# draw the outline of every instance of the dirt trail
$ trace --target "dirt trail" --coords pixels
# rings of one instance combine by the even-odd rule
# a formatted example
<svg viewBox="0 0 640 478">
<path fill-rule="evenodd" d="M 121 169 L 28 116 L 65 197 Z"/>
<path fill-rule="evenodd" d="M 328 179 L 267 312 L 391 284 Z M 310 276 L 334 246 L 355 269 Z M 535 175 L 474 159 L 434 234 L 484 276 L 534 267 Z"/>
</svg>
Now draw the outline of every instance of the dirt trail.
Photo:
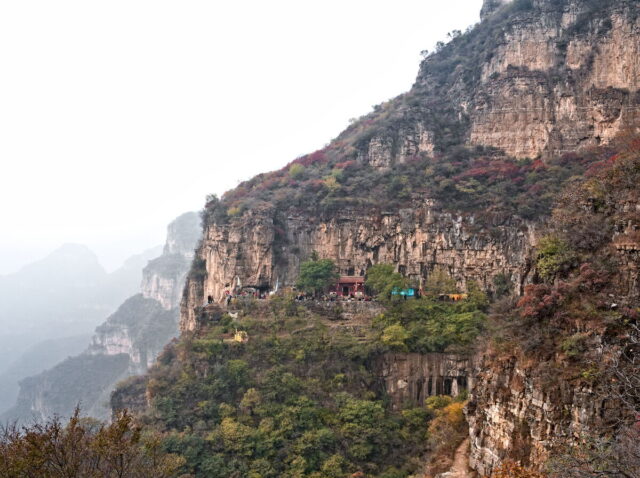
<svg viewBox="0 0 640 478">
<path fill-rule="evenodd" d="M 459 447 L 456 451 L 453 465 L 449 472 L 444 475 L 448 478 L 473 478 L 474 474 L 470 471 L 468 465 L 468 461 L 469 439 L 467 438 Z"/>
<path fill-rule="evenodd" d="M 477 474 L 469 469 L 468 465 L 469 443 L 468 437 L 456 450 L 453 463 L 449 471 L 436 475 L 437 478 L 477 478 Z M 426 473 L 414 475 L 415 478 L 431 478 L 434 476 Z"/>
</svg>

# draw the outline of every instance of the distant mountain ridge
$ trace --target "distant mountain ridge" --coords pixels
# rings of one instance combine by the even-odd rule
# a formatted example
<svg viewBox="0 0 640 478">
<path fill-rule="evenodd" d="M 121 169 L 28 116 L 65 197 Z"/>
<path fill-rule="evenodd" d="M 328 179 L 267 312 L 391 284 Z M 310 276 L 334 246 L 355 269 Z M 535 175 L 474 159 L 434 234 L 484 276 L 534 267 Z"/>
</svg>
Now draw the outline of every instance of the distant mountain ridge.
<svg viewBox="0 0 640 478">
<path fill-rule="evenodd" d="M 0 334 L 0 412 L 12 406 L 17 396 L 19 380 L 42 371 L 47 367 L 81 351 L 85 347 L 91 332 L 103 317 L 114 311 L 119 303 L 139 288 L 143 267 L 162 250 L 160 245 L 130 257 L 119 269 L 109 273 L 101 266 L 95 253 L 86 246 L 78 244 L 65 244 L 41 259 L 25 266 L 15 273 L 0 277 L 0 324 L 3 328 Z"/>
<path fill-rule="evenodd" d="M 116 383 L 132 375 L 146 372 L 166 344 L 178 334 L 179 303 L 185 279 L 193 258 L 197 240 L 201 233 L 200 218 L 197 213 L 191 212 L 180 216 L 168 226 L 165 247 L 153 249 L 161 254 L 145 262 L 141 280 L 137 282 L 136 287 L 114 312 L 96 329 L 91 341 L 84 340 L 84 346 L 71 357 L 65 356 L 60 363 L 50 363 L 53 367 L 37 375 L 24 379 L 20 384 L 20 392 L 14 406 L 0 417 L 0 421 L 9 420 L 44 420 L 54 415 L 68 416 L 79 403 L 82 407 L 84 414 L 105 419 L 109 417 L 109 396 Z M 116 275 L 127 267 L 140 267 L 139 261 L 133 257 Z"/>
</svg>

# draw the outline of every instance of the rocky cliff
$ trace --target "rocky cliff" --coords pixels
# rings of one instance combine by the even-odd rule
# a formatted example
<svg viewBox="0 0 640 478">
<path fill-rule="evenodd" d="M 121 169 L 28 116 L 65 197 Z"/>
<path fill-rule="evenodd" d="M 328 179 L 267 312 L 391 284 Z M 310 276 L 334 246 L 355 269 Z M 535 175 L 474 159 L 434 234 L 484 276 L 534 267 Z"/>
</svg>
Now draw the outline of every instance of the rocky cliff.
<svg viewBox="0 0 640 478">
<path fill-rule="evenodd" d="M 443 395 L 456 396 L 473 386 L 473 377 L 470 373 L 472 366 L 470 359 L 453 354 L 440 354 L 436 353 L 424 354 L 396 354 L 385 354 L 381 359 L 379 373 L 384 382 L 386 392 L 390 398 L 394 408 L 399 408 L 405 404 L 413 404 L 417 406 L 424 404 L 425 399 L 432 396 Z"/>
<path fill-rule="evenodd" d="M 573 272 L 556 275 L 555 281 L 529 286 L 520 301 L 508 310 L 497 311 L 494 327 L 502 331 L 484 344 L 473 373 L 474 386 L 467 411 L 471 442 L 470 464 L 483 475 L 489 475 L 503 460 L 513 460 L 534 468 L 541 468 L 547 461 L 565 453 L 568 444 L 583 452 L 582 476 L 591 476 L 589 459 L 602 469 L 621 466 L 620 472 L 611 471 L 609 476 L 636 476 L 639 464 L 629 457 L 637 457 L 637 437 L 633 438 L 636 448 L 622 447 L 619 442 L 626 423 L 634 429 L 640 404 L 637 395 L 637 328 L 640 306 L 639 268 L 640 264 L 640 199 L 637 185 L 640 178 L 640 151 L 635 139 L 634 145 L 615 157 L 605 171 L 570 188 L 556 208 L 550 230 L 572 250 Z M 600 447 L 614 450 L 607 455 L 596 451 L 591 440 L 602 440 Z M 633 398 L 626 398 L 625 383 L 631 383 Z"/>
<path fill-rule="evenodd" d="M 514 220 L 488 228 L 474 228 L 473 217 L 455 215 L 435 210 L 432 200 L 423 202 L 395 213 L 363 214 L 359 211 L 343 211 L 326 221 L 301 215 L 284 217 L 275 210 L 262 210 L 249 212 L 241 218 L 224 225 L 211 224 L 206 227 L 203 241 L 198 253 L 203 268 L 203 279 L 194 278 L 189 281 L 182 307 L 181 330 L 193 330 L 196 325 L 196 308 L 210 295 L 219 300 L 239 283 L 243 286 L 272 290 L 276 284 L 292 286 L 298 275 L 299 264 L 315 251 L 322 257 L 334 259 L 342 275 L 362 275 L 374 263 L 394 263 L 402 273 L 417 281 L 424 279 L 436 268 L 446 269 L 462 289 L 469 280 L 479 281 L 487 290 L 493 288 L 493 279 L 500 274 L 508 275 L 518 289 L 526 281 L 526 257 L 533 239 L 533 227 L 523 221 Z"/>
<path fill-rule="evenodd" d="M 95 355 L 104 355 L 127 354 L 131 359 L 130 374 L 144 373 L 153 362 L 166 343 L 177 334 L 176 324 L 178 319 L 177 305 L 182 294 L 186 275 L 192 262 L 197 240 L 201 233 L 200 220 L 196 213 L 186 213 L 172 222 L 167 229 L 167 239 L 162 255 L 150 261 L 144 269 L 140 295 L 132 297 L 123 303 L 118 311 L 97 329 L 87 353 Z"/>
<path fill-rule="evenodd" d="M 424 156 L 444 156 L 453 146 L 463 144 L 497 148 L 498 154 L 517 157 L 552 157 L 582 148 L 608 143 L 615 135 L 637 123 L 636 115 L 640 98 L 637 93 L 639 15 L 636 2 L 622 0 L 601 2 L 535 0 L 514 2 L 486 1 L 482 23 L 425 58 L 412 91 L 380 107 L 344 132 L 325 150 L 303 159 L 308 169 L 323 162 L 340 170 L 350 161 L 374 171 L 400 167 Z M 516 219 L 474 228 L 474 214 L 460 215 L 436 192 L 425 191 L 418 199 L 387 211 L 382 204 L 372 208 L 351 208 L 349 198 L 337 203 L 329 217 L 299 212 L 299 208 L 266 205 L 259 194 L 229 221 L 211 220 L 206 223 L 204 239 L 198 255 L 203 280 L 190 281 L 182 315 L 182 329 L 193 328 L 193 308 L 210 294 L 218 301 L 227 289 L 242 285 L 274 290 L 276 283 L 290 285 L 295 278 L 299 262 L 313 251 L 337 261 L 342 273 L 362 274 L 372 263 L 389 262 L 414 279 L 424 278 L 436 267 L 446 268 L 462 287 L 467 279 L 477 280 L 489 289 L 492 277 L 503 272 L 511 276 L 517 289 L 525 282 L 527 249 L 532 245 L 534 226 Z M 274 190 L 272 173 L 249 184 Z M 315 181 L 334 189 L 335 180 L 325 177 Z M 233 208 L 223 203 L 216 208 Z"/>
<path fill-rule="evenodd" d="M 496 147 L 517 158 L 555 155 L 589 146 L 608 143 L 617 133 L 637 122 L 639 99 L 637 92 L 639 67 L 638 52 L 639 21 L 636 1 L 619 1 L 486 0 L 483 9 L 483 22 L 424 59 L 414 89 L 398 99 L 394 107 L 376 112 L 367 118 L 376 128 L 359 139 L 357 157 L 375 166 L 387 166 L 396 162 L 405 162 L 418 153 L 431 153 L 453 145 L 463 143 Z"/>
<path fill-rule="evenodd" d="M 479 85 L 469 99 L 470 139 L 471 143 L 496 146 L 517 157 L 533 157 L 542 152 L 556 154 L 578 149 L 585 146 L 607 143 L 623 129 L 636 122 L 638 115 L 638 34 L 640 30 L 635 2 L 598 2 L 568 2 L 558 8 L 558 2 L 534 1 L 529 11 L 524 11 L 521 18 L 502 31 L 490 58 L 482 66 Z M 491 16 L 485 21 L 492 22 Z"/>
<path fill-rule="evenodd" d="M 561 265 L 577 277 L 541 278 L 535 249 L 547 231 L 550 209 L 533 210 L 532 202 L 572 202 L 558 193 L 587 171 L 591 178 L 608 163 L 613 150 L 606 147 L 624 131 L 637 132 L 638 86 L 639 11 L 636 1 L 520 0 L 486 0 L 481 23 L 424 58 L 413 90 L 380 106 L 354 124 L 323 150 L 300 158 L 281 170 L 260 175 L 206 205 L 203 239 L 196 252 L 181 304 L 180 328 L 189 347 L 194 336 L 196 351 L 215 363 L 217 351 L 226 349 L 200 329 L 201 308 L 209 296 L 220 303 L 227 293 L 247 288 L 271 291 L 295 284 L 301 262 L 316 254 L 334 260 L 343 275 L 364 275 L 373 264 L 388 263 L 416 283 L 426 282 L 435 270 L 445 270 L 463 290 L 473 281 L 492 294 L 500 281 L 516 296 L 524 295 L 529 308 L 511 303 L 513 335 L 509 344 L 523 345 L 522 350 L 502 355 L 492 349 L 472 360 L 451 355 L 386 355 L 376 370 L 394 407 L 473 384 L 473 393 L 467 414 L 470 426 L 472 466 L 481 473 L 490 473 L 499 462 L 509 457 L 538 468 L 564 436 L 576 441 L 582 432 L 597 432 L 616 404 L 600 401 L 588 362 L 598 363 L 598 358 L 585 353 L 581 361 L 575 357 L 587 349 L 601 353 L 601 364 L 612 357 L 602 352 L 625 333 L 618 330 L 628 316 L 607 314 L 624 294 L 624 304 L 637 308 L 638 287 L 637 242 L 621 240 L 638 232 L 637 205 L 632 201 L 602 209 L 609 199 L 597 183 L 586 183 L 572 196 L 584 199 L 568 216 L 581 217 L 579 211 L 597 211 L 602 217 L 590 222 L 565 223 L 558 231 L 571 232 L 576 254 Z M 625 279 L 612 284 L 605 295 L 594 271 L 579 262 L 607 250 L 593 267 L 621 272 Z M 137 406 L 159 390 L 177 394 L 168 383 L 149 388 L 137 382 Z M 177 353 L 166 357 L 165 371 L 183 360 Z M 126 393 L 117 395 L 119 403 L 128 403 Z M 557 374 L 565 366 L 574 376 Z M 619 255 L 612 260 L 612 244 Z M 559 310 L 558 317 L 543 316 Z"/>
<path fill-rule="evenodd" d="M 144 270 L 141 288 L 142 295 L 146 298 L 157 300 L 167 311 L 179 305 L 185 278 L 194 256 L 195 245 L 201 237 L 200 219 L 196 213 L 186 213 L 175 220 L 168 226 L 166 242 L 161 256 L 149 262 Z"/>
<path fill-rule="evenodd" d="M 200 220 L 196 213 L 188 213 L 179 217 L 168 226 L 167 239 L 162 255 L 148 262 L 143 271 L 142 292 L 129 298 L 97 328 L 89 346 L 82 354 L 67 359 L 46 371 L 22 381 L 19 395 L 15 406 L 4 415 L 3 419 L 44 420 L 56 414 L 68 417 L 79 402 L 83 408 L 83 412 L 96 418 L 107 418 L 109 414 L 109 396 L 116 383 L 132 375 L 146 372 L 167 343 L 178 334 L 179 310 L 176 306 L 181 295 L 185 278 L 192 261 L 197 238 L 201 235 Z"/>
</svg>

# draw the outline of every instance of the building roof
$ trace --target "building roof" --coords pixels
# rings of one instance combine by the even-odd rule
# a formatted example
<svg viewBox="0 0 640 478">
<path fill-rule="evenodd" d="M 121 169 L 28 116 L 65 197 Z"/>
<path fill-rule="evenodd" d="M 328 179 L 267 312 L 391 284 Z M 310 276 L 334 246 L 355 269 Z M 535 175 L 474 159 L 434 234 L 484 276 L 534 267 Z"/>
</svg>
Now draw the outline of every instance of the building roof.
<svg viewBox="0 0 640 478">
<path fill-rule="evenodd" d="M 364 283 L 366 277 L 362 276 L 343 276 L 339 278 L 338 283 Z"/>
</svg>

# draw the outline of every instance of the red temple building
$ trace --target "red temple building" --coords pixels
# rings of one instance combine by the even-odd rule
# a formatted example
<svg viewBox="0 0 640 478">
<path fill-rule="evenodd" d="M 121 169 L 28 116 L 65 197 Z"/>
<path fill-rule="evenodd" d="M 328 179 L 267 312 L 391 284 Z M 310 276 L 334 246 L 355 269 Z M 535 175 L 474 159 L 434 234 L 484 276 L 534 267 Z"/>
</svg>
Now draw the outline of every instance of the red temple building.
<svg viewBox="0 0 640 478">
<path fill-rule="evenodd" d="M 364 282 L 365 284 L 365 278 L 360 276 L 343 276 L 339 278 L 334 290 L 339 297 L 352 297 L 359 298 L 364 297 L 365 293 Z"/>
</svg>

